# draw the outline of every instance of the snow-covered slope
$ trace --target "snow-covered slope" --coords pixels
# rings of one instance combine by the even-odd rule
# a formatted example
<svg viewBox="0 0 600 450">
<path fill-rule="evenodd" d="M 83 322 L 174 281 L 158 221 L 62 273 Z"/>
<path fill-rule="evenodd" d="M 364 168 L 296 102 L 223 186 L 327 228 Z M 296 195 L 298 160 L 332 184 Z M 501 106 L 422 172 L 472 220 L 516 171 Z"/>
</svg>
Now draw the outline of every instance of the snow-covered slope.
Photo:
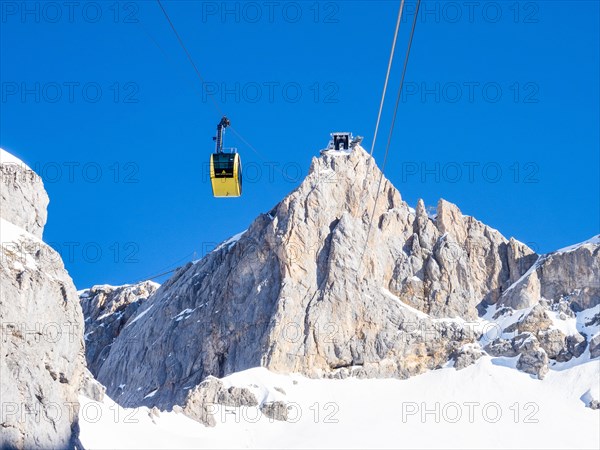
<svg viewBox="0 0 600 450">
<path fill-rule="evenodd" d="M 298 375 L 274 374 L 261 367 L 237 373 L 223 379 L 226 384 L 250 387 L 258 396 L 271 400 L 285 399 L 289 406 L 287 422 L 274 421 L 261 414 L 257 407 L 226 407 L 215 405 L 217 424 L 214 428 L 206 427 L 177 412 L 153 412 L 149 408 L 123 409 L 107 398 L 103 405 L 83 398 L 80 417 L 82 442 L 86 448 L 400 448 L 513 448 L 546 449 L 561 448 L 597 449 L 600 444 L 600 412 L 585 407 L 581 399 L 590 388 L 598 390 L 598 359 L 560 371 L 554 371 L 541 381 L 506 366 L 514 365 L 514 359 L 485 357 L 460 372 L 448 367 L 405 380 L 387 379 L 357 379 L 333 380 L 311 379 Z"/>
<path fill-rule="evenodd" d="M 600 245 L 600 234 L 596 235 L 591 238 L 577 244 L 571 245 L 560 249 L 551 253 L 564 253 L 576 250 L 582 247 L 583 246 L 595 246 Z"/>
</svg>

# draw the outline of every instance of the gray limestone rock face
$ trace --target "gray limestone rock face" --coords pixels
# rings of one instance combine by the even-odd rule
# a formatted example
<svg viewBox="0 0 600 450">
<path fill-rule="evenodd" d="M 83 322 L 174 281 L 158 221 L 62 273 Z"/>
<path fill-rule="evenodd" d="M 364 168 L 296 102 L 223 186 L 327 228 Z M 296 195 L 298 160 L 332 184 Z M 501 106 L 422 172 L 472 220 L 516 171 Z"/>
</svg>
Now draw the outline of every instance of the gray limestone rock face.
<svg viewBox="0 0 600 450">
<path fill-rule="evenodd" d="M 485 347 L 486 352 L 493 356 L 498 357 L 513 357 L 519 355 L 518 351 L 513 344 L 513 340 L 510 340 L 498 338 L 493 341 Z"/>
<path fill-rule="evenodd" d="M 279 421 L 288 421 L 288 406 L 285 402 L 281 401 L 274 401 L 272 402 L 265 402 L 260 406 L 260 410 L 262 414 L 271 419 Z"/>
<path fill-rule="evenodd" d="M 222 382 L 214 377 L 210 377 L 190 391 L 183 403 L 182 412 L 189 417 L 209 427 L 214 427 L 216 423 L 212 407 L 215 403 L 219 392 L 223 387 Z"/>
<path fill-rule="evenodd" d="M 159 284 L 149 281 L 136 284 L 116 287 L 107 285 L 98 285 L 80 292 L 79 296 L 82 309 L 85 319 L 85 336 L 87 366 L 94 376 L 98 374 L 101 366 L 104 361 L 113 342 L 118 336 L 128 320 L 135 315 L 142 304 L 158 289 Z"/>
<path fill-rule="evenodd" d="M 440 201 L 436 221 L 428 217 L 422 201 L 414 212 L 385 178 L 377 195 L 381 173 L 361 147 L 346 155 L 325 153 L 314 160 L 306 180 L 270 212 L 259 216 L 239 239 L 227 241 L 199 262 L 182 267 L 125 323 L 97 374 L 111 396 L 124 405 L 145 405 L 169 408 L 185 401 L 184 386 L 196 386 L 208 376 L 218 377 L 259 365 L 279 372 L 299 372 L 312 377 L 329 377 L 345 371 L 356 377 L 406 377 L 443 366 L 451 354 L 476 337 L 452 321 L 434 320 L 448 317 L 477 318 L 479 303 L 495 303 L 512 278 L 522 276 L 525 265 L 514 262 L 533 252 L 515 240 L 509 264 L 509 241 L 496 231 L 462 213 L 450 202 Z M 144 393 L 157 388 L 157 394 L 147 399 Z M 520 272 L 511 275 L 511 265 Z M 371 212 L 375 213 L 369 230 Z"/>
<path fill-rule="evenodd" d="M 494 303 L 513 278 L 522 276 L 526 265 L 514 262 L 533 252 L 515 240 L 509 263 L 509 241 L 496 231 L 461 213 L 451 202 L 439 201 L 437 220 L 428 217 L 422 201 L 414 212 L 401 198 L 400 194 L 385 178 L 377 195 L 381 173 L 363 149 L 358 147 L 348 155 L 325 154 L 313 160 L 309 174 L 299 187 L 267 214 L 260 215 L 239 239 L 227 241 L 200 261 L 181 268 L 125 323 L 97 374 L 111 396 L 126 406 L 143 404 L 168 408 L 185 401 L 184 386 L 196 386 L 208 376 L 219 377 L 252 367 L 263 366 L 278 372 L 300 372 L 312 377 L 329 377 L 343 371 L 358 377 L 407 377 L 444 365 L 452 353 L 476 337 L 452 321 L 432 320 L 446 317 L 477 318 L 479 303 Z M 144 399 L 144 393 L 158 387 L 157 395 Z M 511 275 L 511 265 L 520 272 Z M 371 212 L 375 213 L 369 230 Z"/>
<path fill-rule="evenodd" d="M 98 402 L 102 402 L 104 399 L 106 388 L 102 385 L 96 380 L 88 369 L 86 369 L 82 378 L 82 382 L 80 388 L 80 393 L 85 396 L 89 398 Z"/>
<path fill-rule="evenodd" d="M 540 344 L 541 348 L 543 348 L 549 359 L 558 359 L 559 355 L 563 354 L 566 347 L 566 335 L 561 331 L 557 329 L 542 331 L 537 334 L 537 338 Z M 561 360 L 566 361 L 566 358 L 561 358 Z"/>
<path fill-rule="evenodd" d="M 74 284 L 64 267 L 60 255 L 40 240 L 45 222 L 48 199 L 41 182 L 35 174 L 22 175 L 14 172 L 14 166 L 7 168 L 5 161 L 13 161 L 3 150 L 1 163 L 2 181 L 0 188 L 0 234 L 2 246 L 0 252 L 0 322 L 2 333 L 0 359 L 0 397 L 2 401 L 2 416 L 0 420 L 0 448 L 71 448 L 78 443 L 78 395 L 85 368 L 83 337 L 83 318 Z"/>
<path fill-rule="evenodd" d="M 508 256 L 509 272 L 511 276 L 510 280 L 511 284 L 519 280 L 520 274 L 526 273 L 528 269 L 532 267 L 538 259 L 538 255 L 532 250 L 529 247 L 525 246 L 518 241 L 511 237 L 507 246 Z"/>
<path fill-rule="evenodd" d="M 517 309 L 533 306 L 542 299 L 559 300 L 567 301 L 573 311 L 580 311 L 594 307 L 600 303 L 600 245 L 591 242 L 545 255 L 539 259 L 531 270 L 511 286 L 502 296 L 499 303 Z"/>
<path fill-rule="evenodd" d="M 193 389 L 189 391 L 183 405 L 181 412 L 191 418 L 207 426 L 212 427 L 216 425 L 215 415 L 218 405 L 230 407 L 254 407 L 260 405 L 254 395 L 248 388 L 244 388 L 232 386 L 226 388 L 221 380 L 213 377 L 209 377 Z"/>
<path fill-rule="evenodd" d="M 454 368 L 457 370 L 461 370 L 473 364 L 480 358 L 484 355 L 483 351 L 479 348 L 474 346 L 467 346 L 461 349 L 453 356 L 454 362 Z"/>
<path fill-rule="evenodd" d="M 258 402 L 255 396 L 249 389 L 232 386 L 226 389 L 224 388 L 219 391 L 216 402 L 221 405 L 235 407 L 240 407 L 244 406 L 249 407 L 254 406 L 258 406 Z"/>
<path fill-rule="evenodd" d="M 593 338 L 591 339 L 589 344 L 590 356 L 591 358 L 595 358 L 600 357 L 600 333 Z"/>
<path fill-rule="evenodd" d="M 532 333 L 536 333 L 540 331 L 545 331 L 549 329 L 552 324 L 552 322 L 547 313 L 545 308 L 544 308 L 539 304 L 534 306 L 530 312 L 524 317 L 524 319 L 518 322 L 517 326 L 519 333 L 523 333 L 527 332 Z"/>
<path fill-rule="evenodd" d="M 577 358 L 583 354 L 588 345 L 587 341 L 585 337 L 578 333 L 566 337 L 566 348 L 563 349 L 557 360 L 562 361 L 567 361 L 573 358 Z"/>
<path fill-rule="evenodd" d="M 543 348 L 541 348 L 537 340 L 530 336 L 522 335 L 521 340 L 519 343 L 519 350 L 520 355 L 517 361 L 517 369 L 530 374 L 537 376 L 538 379 L 543 379 L 548 371 L 548 357 Z"/>
<path fill-rule="evenodd" d="M 183 266 L 119 325 L 118 337 L 100 351 L 102 363 L 97 366 L 97 376 L 111 397 L 124 406 L 155 406 L 165 409 L 195 401 L 188 392 L 209 377 L 220 377 L 260 365 L 276 372 L 296 372 L 311 377 L 408 377 L 444 366 L 461 348 L 479 338 L 463 324 L 478 318 L 488 305 L 497 305 L 497 313 L 536 306 L 524 319 L 512 325 L 520 337 L 489 344 L 490 352 L 519 357 L 519 368 L 542 378 L 548 369 L 548 352 L 558 360 L 581 351 L 580 339 L 549 332 L 552 322 L 541 302 L 542 295 L 554 295 L 566 319 L 570 309 L 596 304 L 593 290 L 585 290 L 585 283 L 591 284 L 598 246 L 588 246 L 573 260 L 563 252 L 541 257 L 525 245 L 464 214 L 451 202 L 439 200 L 436 217 L 430 217 L 422 200 L 411 209 L 362 148 L 357 147 L 351 153 L 327 152 L 314 159 L 306 179 L 268 213 L 260 215 L 245 232 L 224 242 L 202 260 Z M 466 354 L 457 358 L 459 368 L 473 362 L 476 355 Z M 559 269 L 561 265 L 576 263 L 590 266 L 582 269 Z M 546 275 L 562 276 L 564 290 Z"/>
<path fill-rule="evenodd" d="M 571 317 L 575 317 L 574 312 L 570 308 L 566 311 L 562 302 L 553 303 L 546 301 L 537 304 L 526 314 L 522 314 L 517 321 L 503 329 L 503 333 L 520 333 L 509 339 L 498 338 L 486 346 L 486 350 L 490 355 L 510 357 L 522 355 L 522 359 L 517 367 L 528 372 L 545 375 L 549 367 L 544 368 L 541 366 L 553 360 L 557 362 L 565 362 L 582 355 L 589 344 L 584 336 L 575 330 L 569 336 L 558 328 L 549 315 L 558 313 L 558 321 L 565 320 Z M 501 318 L 505 314 L 511 315 L 515 312 L 510 308 L 503 307 L 496 314 L 495 319 Z"/>
<path fill-rule="evenodd" d="M 47 219 L 47 208 L 49 200 L 41 179 L 35 172 L 21 161 L 4 151 L 0 148 L 0 192 L 1 216 L 9 222 L 23 229 L 38 238 L 42 238 L 43 229 Z"/>
</svg>

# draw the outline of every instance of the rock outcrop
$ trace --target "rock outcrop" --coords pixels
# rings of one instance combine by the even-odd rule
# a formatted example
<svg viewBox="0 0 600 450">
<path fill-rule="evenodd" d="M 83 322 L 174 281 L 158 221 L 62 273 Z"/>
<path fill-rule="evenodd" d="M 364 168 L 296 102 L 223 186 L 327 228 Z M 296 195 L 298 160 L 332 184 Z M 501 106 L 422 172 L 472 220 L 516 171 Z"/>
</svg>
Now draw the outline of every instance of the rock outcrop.
<svg viewBox="0 0 600 450">
<path fill-rule="evenodd" d="M 285 402 L 281 401 L 274 401 L 272 402 L 266 402 L 261 405 L 260 410 L 262 414 L 271 419 L 281 421 L 288 421 L 288 406 Z"/>
<path fill-rule="evenodd" d="M 83 341 L 83 317 L 73 282 L 64 268 L 60 255 L 40 240 L 45 222 L 48 199 L 40 179 L 26 165 L 0 149 L 1 174 L 0 237 L 2 246 L 0 254 L 0 320 L 1 328 L 0 397 L 2 401 L 2 416 L 0 420 L 0 448 L 72 448 L 78 444 L 78 394 L 85 368 Z"/>
<path fill-rule="evenodd" d="M 589 348 L 591 358 L 595 358 L 600 357 L 600 333 L 590 340 Z"/>
<path fill-rule="evenodd" d="M 82 380 L 80 387 L 80 393 L 90 399 L 100 402 L 104 401 L 106 388 L 98 382 L 90 371 L 86 368 L 83 375 Z"/>
<path fill-rule="evenodd" d="M 0 191 L 1 217 L 7 221 L 19 227 L 38 238 L 42 238 L 43 229 L 47 219 L 47 208 L 49 200 L 41 179 L 36 173 L 16 157 L 0 149 L 0 173 L 1 187 Z"/>
<path fill-rule="evenodd" d="M 260 405 L 255 395 L 247 388 L 231 386 L 226 388 L 222 381 L 214 377 L 208 377 L 207 379 L 194 388 L 189 391 L 184 402 L 181 412 L 203 424 L 211 427 L 216 425 L 215 414 L 221 406 L 236 408 L 243 407 L 254 407 Z"/>
<path fill-rule="evenodd" d="M 519 335 L 515 339 L 515 347 L 520 356 L 517 362 L 517 368 L 525 372 L 536 376 L 540 379 L 544 378 L 548 371 L 548 358 L 547 354 L 536 339 L 529 333 Z"/>
<path fill-rule="evenodd" d="M 243 235 L 230 239 L 200 261 L 181 268 L 127 320 L 96 375 L 111 397 L 124 406 L 146 405 L 167 408 L 186 403 L 186 386 L 197 386 L 209 376 L 219 377 L 258 365 L 280 372 L 299 372 L 312 377 L 406 377 L 443 366 L 462 346 L 479 338 L 463 321 L 478 319 L 480 309 L 496 303 L 513 282 L 521 278 L 538 256 L 524 244 L 504 238 L 499 232 L 464 214 L 453 204 L 440 199 L 435 220 L 429 217 L 421 200 L 413 211 L 384 177 L 378 194 L 381 173 L 363 149 L 358 147 L 352 152 L 327 152 L 313 160 L 309 174 L 299 187 L 268 213 L 258 217 Z"/>
<path fill-rule="evenodd" d="M 87 368 L 96 376 L 109 351 L 113 341 L 117 338 L 126 322 L 135 315 L 142 304 L 158 289 L 159 284 L 149 281 L 136 284 L 116 287 L 107 285 L 97 285 L 79 292 L 80 301 L 85 319 L 85 336 Z"/>
<path fill-rule="evenodd" d="M 511 286 L 501 297 L 499 304 L 517 309 L 534 306 L 541 299 L 566 300 L 573 311 L 580 311 L 594 307 L 600 303 L 600 237 L 596 237 L 578 245 L 545 255 L 537 261 L 525 275 Z"/>
<path fill-rule="evenodd" d="M 473 364 L 480 358 L 485 354 L 480 347 L 475 345 L 466 345 L 461 349 L 453 356 L 454 362 L 454 366 L 456 370 L 461 370 Z"/>
<path fill-rule="evenodd" d="M 542 299 L 532 307 L 514 311 L 511 307 L 501 307 L 495 315 L 498 324 L 508 321 L 509 325 L 501 327 L 501 336 L 488 343 L 485 349 L 490 355 L 508 357 L 519 356 L 517 368 L 542 378 L 548 372 L 550 364 L 565 362 L 583 355 L 588 347 L 590 358 L 595 358 L 599 356 L 595 347 L 600 331 L 597 325 L 594 314 L 597 307 L 577 312 L 578 307 L 561 297 L 559 301 Z M 514 316 L 518 317 L 516 321 L 510 318 Z"/>
</svg>

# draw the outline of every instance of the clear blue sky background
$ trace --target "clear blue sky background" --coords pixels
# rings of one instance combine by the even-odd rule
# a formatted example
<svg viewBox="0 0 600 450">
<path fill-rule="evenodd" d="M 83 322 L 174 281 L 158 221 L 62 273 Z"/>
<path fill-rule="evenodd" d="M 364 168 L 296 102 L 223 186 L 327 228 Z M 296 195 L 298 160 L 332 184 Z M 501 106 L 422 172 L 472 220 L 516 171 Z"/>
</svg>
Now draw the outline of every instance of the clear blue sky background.
<svg viewBox="0 0 600 450">
<path fill-rule="evenodd" d="M 219 89 L 239 89 L 240 98 L 215 96 L 238 132 L 260 152 L 260 156 L 229 132 L 225 144 L 239 147 L 247 171 L 243 197 L 235 200 L 213 200 L 205 168 L 213 145 L 211 138 L 221 113 L 202 95 L 200 84 L 155 1 L 129 2 L 83 2 L 71 12 L 63 3 L 60 11 L 44 2 L 24 2 L 35 13 L 23 14 L 22 2 L 2 2 L 0 74 L 2 82 L 0 145 L 42 172 L 51 201 L 44 238 L 59 249 L 78 288 L 100 283 L 118 284 L 135 281 L 201 255 L 222 240 L 246 228 L 259 213 L 268 211 L 297 185 L 332 130 L 347 130 L 365 136 L 365 147 L 370 147 L 399 1 L 282 2 L 271 11 L 266 3 L 225 3 L 230 8 L 239 8 L 239 15 L 221 15 L 222 2 L 162 1 L 206 80 Z M 472 12 L 464 2 L 425 2 L 416 31 L 407 77 L 407 94 L 401 104 L 386 174 L 413 207 L 420 197 L 432 206 L 442 197 L 459 205 L 462 211 L 544 252 L 584 240 L 599 232 L 599 9 L 596 1 L 501 2 L 481 2 Z M 411 16 L 403 24 L 376 157 L 381 162 Z M 269 177 L 269 164 L 275 164 L 297 182 L 286 180 L 278 170 Z M 23 92 L 39 83 L 39 95 Z M 95 103 L 97 86 L 103 91 Z M 299 86 L 302 98 L 294 102 Z"/>
</svg>

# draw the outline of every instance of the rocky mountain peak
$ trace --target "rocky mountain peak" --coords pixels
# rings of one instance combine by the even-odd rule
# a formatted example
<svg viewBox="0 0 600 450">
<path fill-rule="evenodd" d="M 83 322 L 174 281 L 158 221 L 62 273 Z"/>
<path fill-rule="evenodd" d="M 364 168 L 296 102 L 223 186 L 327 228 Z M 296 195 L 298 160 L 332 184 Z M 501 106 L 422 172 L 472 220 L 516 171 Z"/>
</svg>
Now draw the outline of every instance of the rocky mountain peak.
<svg viewBox="0 0 600 450">
<path fill-rule="evenodd" d="M 300 372 L 310 376 L 343 377 L 351 375 L 372 377 L 385 376 L 405 377 L 442 366 L 467 343 L 474 342 L 475 336 L 454 319 L 467 320 L 478 318 L 478 307 L 495 304 L 514 278 L 520 278 L 528 269 L 521 256 L 534 253 L 524 245 L 514 240 L 515 251 L 509 252 L 509 240 L 470 216 L 464 216 L 456 206 L 444 200 L 439 201 L 436 218 L 429 218 L 422 200 L 415 211 L 403 201 L 399 192 L 381 173 L 374 160 L 359 145 L 352 151 L 326 151 L 313 159 L 306 179 L 269 212 L 259 216 L 245 232 L 226 241 L 199 262 L 185 265 L 144 302 L 122 328 L 96 373 L 112 397 L 124 405 L 152 404 L 167 408 L 185 404 L 188 390 L 210 376 L 218 377 L 260 365 L 279 372 Z M 423 328 L 434 329 L 438 339 L 430 339 L 418 331 Z"/>
</svg>

